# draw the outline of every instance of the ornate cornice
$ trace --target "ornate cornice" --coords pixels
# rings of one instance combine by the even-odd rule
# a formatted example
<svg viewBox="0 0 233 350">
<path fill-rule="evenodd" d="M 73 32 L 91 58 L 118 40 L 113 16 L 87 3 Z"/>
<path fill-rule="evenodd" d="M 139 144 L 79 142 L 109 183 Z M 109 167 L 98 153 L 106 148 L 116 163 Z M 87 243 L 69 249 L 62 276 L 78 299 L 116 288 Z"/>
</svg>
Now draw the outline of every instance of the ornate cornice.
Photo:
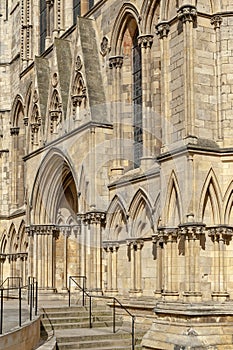
<svg viewBox="0 0 233 350">
<path fill-rule="evenodd" d="M 155 28 L 156 30 L 156 34 L 158 35 L 160 39 L 162 39 L 168 36 L 170 30 L 170 26 L 168 22 L 164 21 L 161 21 L 161 22 L 157 24 Z"/>
<path fill-rule="evenodd" d="M 182 21 L 184 23 L 188 21 L 189 22 L 195 22 L 197 18 L 197 10 L 195 6 L 191 5 L 183 5 L 185 6 L 181 6 L 177 11 L 177 15 L 178 19 Z"/>
</svg>

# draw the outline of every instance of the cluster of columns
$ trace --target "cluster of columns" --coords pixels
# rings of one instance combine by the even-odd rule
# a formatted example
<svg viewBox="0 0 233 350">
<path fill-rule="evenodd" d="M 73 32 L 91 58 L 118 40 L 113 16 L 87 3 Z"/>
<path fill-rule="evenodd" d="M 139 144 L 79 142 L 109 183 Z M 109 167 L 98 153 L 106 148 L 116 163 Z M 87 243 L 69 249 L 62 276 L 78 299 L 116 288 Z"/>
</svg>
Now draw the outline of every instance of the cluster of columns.
<svg viewBox="0 0 233 350">
<path fill-rule="evenodd" d="M 214 291 L 212 292 L 212 296 L 214 300 L 218 300 L 222 298 L 226 299 L 229 297 L 229 293 L 227 291 L 226 277 L 226 273 L 225 266 L 226 268 L 225 259 L 226 244 L 228 244 L 232 238 L 233 232 L 233 228 L 226 226 L 219 226 L 217 227 L 213 227 L 208 229 L 208 234 L 211 238 L 214 245 L 214 263 L 213 267 L 214 283 Z"/>
<path fill-rule="evenodd" d="M 83 243 L 85 242 L 85 252 L 83 249 L 81 253 L 84 257 L 85 255 L 85 260 L 82 260 L 82 263 L 85 264 L 84 268 L 82 272 L 87 278 L 87 288 L 93 292 L 97 293 L 102 293 L 102 230 L 104 226 L 105 222 L 106 214 L 100 211 L 95 210 L 86 213 L 82 215 L 83 229 L 81 232 L 81 239 Z"/>
<path fill-rule="evenodd" d="M 119 244 L 115 242 L 108 242 L 107 245 L 104 245 L 104 249 L 107 255 L 107 276 L 106 291 L 112 293 L 118 293 L 117 276 L 118 272 L 117 267 L 117 253 L 119 248 Z"/>
<path fill-rule="evenodd" d="M 28 275 L 32 276 L 37 278 L 39 288 L 45 289 L 49 289 L 53 290 L 55 285 L 55 253 L 55 241 L 58 236 L 58 231 L 55 225 L 31 225 L 26 228 L 28 234 L 29 240 L 29 258 Z"/>
</svg>

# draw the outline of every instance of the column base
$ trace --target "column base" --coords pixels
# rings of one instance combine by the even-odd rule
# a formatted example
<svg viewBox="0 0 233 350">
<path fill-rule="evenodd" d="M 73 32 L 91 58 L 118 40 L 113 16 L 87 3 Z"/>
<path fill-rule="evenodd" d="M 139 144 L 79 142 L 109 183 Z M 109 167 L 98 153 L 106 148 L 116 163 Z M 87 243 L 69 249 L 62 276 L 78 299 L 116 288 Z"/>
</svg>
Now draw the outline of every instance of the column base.
<svg viewBox="0 0 233 350">
<path fill-rule="evenodd" d="M 118 289 L 107 289 L 106 288 L 105 293 L 111 296 L 114 296 L 118 294 Z"/>
<path fill-rule="evenodd" d="M 97 289 L 88 289 L 87 292 L 88 294 L 95 295 L 103 295 L 103 293 L 102 289 L 95 288 Z"/>
<path fill-rule="evenodd" d="M 141 297 L 143 295 L 143 291 L 140 289 L 136 290 L 129 290 L 129 297 L 132 298 L 137 297 Z"/>
<path fill-rule="evenodd" d="M 162 297 L 162 293 L 159 289 L 158 292 L 156 289 L 154 292 L 154 295 L 156 299 L 160 299 Z"/>
<path fill-rule="evenodd" d="M 120 167 L 115 167 L 111 169 L 111 178 L 116 178 L 123 175 L 124 173 L 124 167 L 118 166 Z"/>
<path fill-rule="evenodd" d="M 162 296 L 165 301 L 177 301 L 179 298 L 179 292 L 177 291 L 166 291 L 162 293 Z"/>
<path fill-rule="evenodd" d="M 184 299 L 187 302 L 198 302 L 202 301 L 202 293 L 197 291 L 196 292 L 194 291 L 186 291 L 183 293 Z"/>
<path fill-rule="evenodd" d="M 221 301 L 219 302 L 223 301 L 221 302 L 228 300 L 230 296 L 228 292 L 224 291 L 226 292 L 222 291 L 223 292 L 218 291 L 220 292 L 212 292 L 212 300 L 215 301 Z"/>
</svg>

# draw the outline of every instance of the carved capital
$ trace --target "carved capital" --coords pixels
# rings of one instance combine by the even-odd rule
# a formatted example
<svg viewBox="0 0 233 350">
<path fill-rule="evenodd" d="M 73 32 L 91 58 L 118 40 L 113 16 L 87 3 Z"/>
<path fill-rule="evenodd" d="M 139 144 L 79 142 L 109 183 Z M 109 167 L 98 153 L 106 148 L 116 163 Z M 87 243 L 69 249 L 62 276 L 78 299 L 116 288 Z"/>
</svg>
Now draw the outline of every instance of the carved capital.
<svg viewBox="0 0 233 350">
<path fill-rule="evenodd" d="M 156 30 L 156 34 L 160 37 L 158 38 L 162 39 L 168 36 L 168 34 L 170 30 L 170 26 L 168 22 L 164 21 L 163 21 L 159 23 L 158 23 L 155 28 Z"/>
<path fill-rule="evenodd" d="M 186 239 L 191 240 L 196 240 L 201 238 L 201 234 L 202 236 L 204 233 L 205 225 L 201 223 L 187 223 L 189 224 L 179 225 L 179 229 L 178 232 L 180 236 L 184 236 Z"/>
<path fill-rule="evenodd" d="M 90 224 L 105 224 L 106 217 L 106 213 L 105 212 L 93 211 L 92 212 L 88 212 L 84 214 L 84 222 Z"/>
<path fill-rule="evenodd" d="M 212 241 L 214 242 L 214 241 L 218 242 L 221 241 L 228 242 L 232 239 L 233 233 L 233 228 L 232 226 L 224 225 L 219 225 L 217 226 L 208 228 L 208 236 L 211 237 Z"/>
<path fill-rule="evenodd" d="M 183 23 L 187 22 L 191 22 L 195 23 L 197 18 L 197 11 L 195 6 L 191 5 L 184 5 L 178 9 L 177 14 L 178 19 L 182 21 Z"/>
<path fill-rule="evenodd" d="M 169 227 L 162 227 L 158 228 L 158 233 L 159 241 L 164 243 L 171 242 L 176 242 L 177 240 L 178 234 L 178 230 L 177 228 Z"/>
<path fill-rule="evenodd" d="M 39 133 L 38 132 L 40 125 L 39 123 L 31 123 L 31 130 L 33 134 Z"/>
<path fill-rule="evenodd" d="M 214 29 L 219 29 L 222 23 L 223 19 L 220 15 L 214 15 L 211 19 L 211 23 L 214 27 Z"/>
<path fill-rule="evenodd" d="M 19 133 L 20 128 L 18 127 L 12 127 L 11 126 L 10 131 L 11 136 L 16 135 L 20 134 Z"/>
<path fill-rule="evenodd" d="M 57 121 L 60 117 L 62 112 L 59 110 L 50 110 L 49 113 L 51 121 Z"/>
<path fill-rule="evenodd" d="M 121 68 L 123 63 L 123 56 L 113 56 L 109 58 L 109 66 L 111 69 L 114 68 Z"/>
<path fill-rule="evenodd" d="M 72 95 L 72 98 L 71 96 L 73 107 L 75 107 L 80 106 L 83 100 L 86 99 L 86 94 L 84 93 L 80 95 Z"/>
<path fill-rule="evenodd" d="M 150 48 L 151 48 L 151 47 L 153 43 L 153 35 L 151 34 L 144 34 L 146 35 L 142 35 L 138 37 L 138 45 L 142 48 L 146 48 L 144 49 Z"/>
</svg>

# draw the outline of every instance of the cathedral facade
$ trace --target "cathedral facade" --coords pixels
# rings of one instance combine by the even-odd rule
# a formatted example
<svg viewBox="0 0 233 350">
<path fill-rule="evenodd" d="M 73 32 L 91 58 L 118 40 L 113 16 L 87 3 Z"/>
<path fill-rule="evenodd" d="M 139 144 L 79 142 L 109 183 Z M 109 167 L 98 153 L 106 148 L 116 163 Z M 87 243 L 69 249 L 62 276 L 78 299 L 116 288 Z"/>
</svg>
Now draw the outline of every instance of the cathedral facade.
<svg viewBox="0 0 233 350">
<path fill-rule="evenodd" d="M 93 293 L 111 295 L 137 302 L 141 297 L 154 302 L 154 318 L 150 329 L 143 339 L 143 349 L 232 349 L 233 313 L 233 173 L 233 5 L 231 0 L 88 0 L 3 0 L 0 5 L 0 265 L 0 281 L 8 277 L 21 277 L 25 284 L 29 275 L 37 278 L 40 292 L 63 293 L 67 292 L 69 276 L 86 276 L 86 288 Z"/>
</svg>

